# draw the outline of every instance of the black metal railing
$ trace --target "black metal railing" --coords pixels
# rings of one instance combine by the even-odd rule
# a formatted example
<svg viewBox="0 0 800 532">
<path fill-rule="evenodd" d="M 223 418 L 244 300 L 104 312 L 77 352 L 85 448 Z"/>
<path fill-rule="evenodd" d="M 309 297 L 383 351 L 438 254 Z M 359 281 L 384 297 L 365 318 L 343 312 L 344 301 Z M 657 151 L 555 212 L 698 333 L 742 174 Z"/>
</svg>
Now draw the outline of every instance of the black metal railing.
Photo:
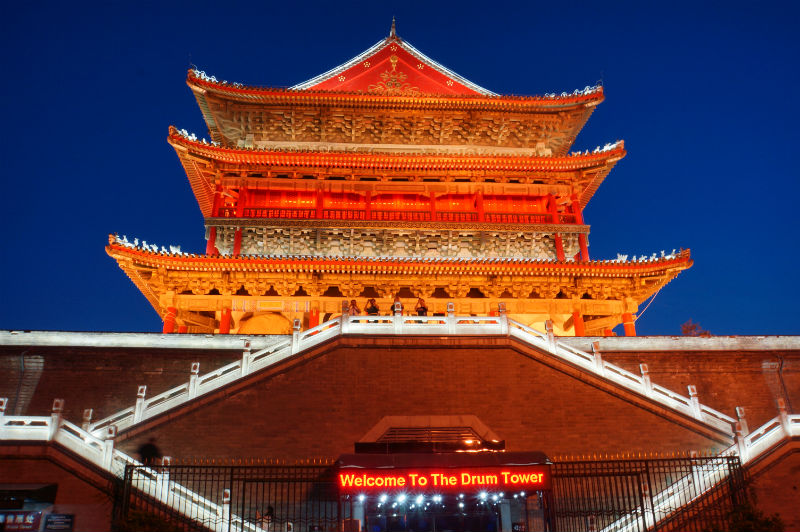
<svg viewBox="0 0 800 532">
<path fill-rule="evenodd" d="M 734 506 L 745 502 L 747 498 L 743 474 L 738 457 L 689 457 L 665 459 L 593 461 L 554 463 L 552 470 L 553 480 L 551 515 L 553 530 L 624 530 L 628 531 L 667 530 L 700 531 L 708 529 L 710 524 L 723 523 Z"/>
<path fill-rule="evenodd" d="M 339 494 L 336 483 L 336 467 L 332 465 L 210 465 L 126 466 L 124 481 L 115 498 L 115 520 L 118 530 L 130 530 L 130 522 L 140 523 L 143 515 L 164 524 L 159 529 L 270 532 L 339 532 L 409 530 L 420 532 L 449 529 L 459 532 L 512 529 L 525 532 L 589 530 L 660 531 L 703 531 L 715 525 L 723 529 L 732 509 L 748 501 L 744 475 L 738 457 L 690 457 L 665 459 L 556 462 L 552 464 L 552 490 L 523 494 L 494 494 L 500 497 L 481 500 L 478 493 L 446 496 L 431 508 L 411 506 L 416 495 L 409 493 L 407 505 L 382 514 L 380 501 L 359 501 Z"/>
</svg>

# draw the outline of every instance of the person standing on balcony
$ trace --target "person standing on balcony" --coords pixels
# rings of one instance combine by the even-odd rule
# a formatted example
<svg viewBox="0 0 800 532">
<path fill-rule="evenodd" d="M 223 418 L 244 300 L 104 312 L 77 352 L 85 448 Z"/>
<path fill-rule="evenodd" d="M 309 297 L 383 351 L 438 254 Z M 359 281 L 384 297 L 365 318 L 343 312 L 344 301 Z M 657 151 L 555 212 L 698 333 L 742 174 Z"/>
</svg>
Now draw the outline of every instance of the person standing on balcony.
<svg viewBox="0 0 800 532">
<path fill-rule="evenodd" d="M 350 303 L 348 310 L 348 314 L 351 316 L 356 316 L 360 314 L 361 312 L 359 308 L 355 299 L 353 299 Z"/>
<path fill-rule="evenodd" d="M 375 298 L 369 298 L 365 307 L 365 311 L 367 315 L 374 316 L 379 314 L 379 309 L 376 302 Z"/>
<path fill-rule="evenodd" d="M 419 297 L 415 306 L 415 310 L 418 316 L 427 316 L 428 308 L 424 299 Z"/>
</svg>

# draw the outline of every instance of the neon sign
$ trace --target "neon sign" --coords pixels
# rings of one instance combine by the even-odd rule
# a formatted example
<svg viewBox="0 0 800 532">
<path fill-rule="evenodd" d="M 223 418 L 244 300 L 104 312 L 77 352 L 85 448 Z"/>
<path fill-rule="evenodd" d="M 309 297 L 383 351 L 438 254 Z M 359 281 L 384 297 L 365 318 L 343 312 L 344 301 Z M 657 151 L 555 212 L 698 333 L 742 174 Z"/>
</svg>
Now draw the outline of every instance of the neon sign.
<svg viewBox="0 0 800 532">
<path fill-rule="evenodd" d="M 355 471 L 340 470 L 337 477 L 339 489 L 344 493 L 359 493 L 373 491 L 418 490 L 441 491 L 460 491 L 472 489 L 507 490 L 538 490 L 550 488 L 550 476 L 549 466 L 540 465 L 538 466 L 490 467 L 444 470 L 369 470 L 359 469 Z"/>
</svg>

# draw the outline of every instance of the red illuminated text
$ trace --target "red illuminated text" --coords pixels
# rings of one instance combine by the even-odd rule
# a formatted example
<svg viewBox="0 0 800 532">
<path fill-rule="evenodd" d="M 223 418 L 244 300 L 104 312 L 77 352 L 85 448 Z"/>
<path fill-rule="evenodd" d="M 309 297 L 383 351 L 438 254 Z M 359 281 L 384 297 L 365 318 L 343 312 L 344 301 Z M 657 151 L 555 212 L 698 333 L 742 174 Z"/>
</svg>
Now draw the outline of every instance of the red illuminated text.
<svg viewBox="0 0 800 532">
<path fill-rule="evenodd" d="M 442 490 L 469 488 L 508 489 L 545 489 L 549 481 L 546 465 L 537 467 L 506 469 L 505 468 L 472 470 L 457 470 L 444 472 L 418 471 L 389 472 L 383 471 L 360 471 L 356 473 L 339 472 L 339 487 L 345 491 L 356 491 L 374 489 L 410 488 Z"/>
</svg>

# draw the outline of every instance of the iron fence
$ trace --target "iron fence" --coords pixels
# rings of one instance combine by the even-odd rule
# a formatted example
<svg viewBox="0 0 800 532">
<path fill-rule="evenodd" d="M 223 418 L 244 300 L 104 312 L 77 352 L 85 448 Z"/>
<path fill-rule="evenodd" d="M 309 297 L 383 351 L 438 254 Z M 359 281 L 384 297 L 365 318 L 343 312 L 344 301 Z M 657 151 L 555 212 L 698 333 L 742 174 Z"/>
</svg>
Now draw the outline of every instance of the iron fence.
<svg viewBox="0 0 800 532">
<path fill-rule="evenodd" d="M 414 505 L 414 493 L 401 505 L 374 497 L 374 501 L 338 495 L 335 466 L 331 465 L 204 465 L 128 466 L 115 503 L 115 521 L 121 531 L 134 515 L 148 514 L 169 524 L 170 529 L 257 532 L 382 532 L 399 531 L 432 532 L 450 530 L 454 532 L 621 531 L 630 532 L 663 530 L 702 531 L 715 524 L 724 526 L 730 510 L 748 500 L 745 480 L 738 457 L 702 457 L 692 458 L 557 462 L 552 464 L 552 490 L 531 493 L 465 494 L 426 499 L 425 504 Z"/>
</svg>

